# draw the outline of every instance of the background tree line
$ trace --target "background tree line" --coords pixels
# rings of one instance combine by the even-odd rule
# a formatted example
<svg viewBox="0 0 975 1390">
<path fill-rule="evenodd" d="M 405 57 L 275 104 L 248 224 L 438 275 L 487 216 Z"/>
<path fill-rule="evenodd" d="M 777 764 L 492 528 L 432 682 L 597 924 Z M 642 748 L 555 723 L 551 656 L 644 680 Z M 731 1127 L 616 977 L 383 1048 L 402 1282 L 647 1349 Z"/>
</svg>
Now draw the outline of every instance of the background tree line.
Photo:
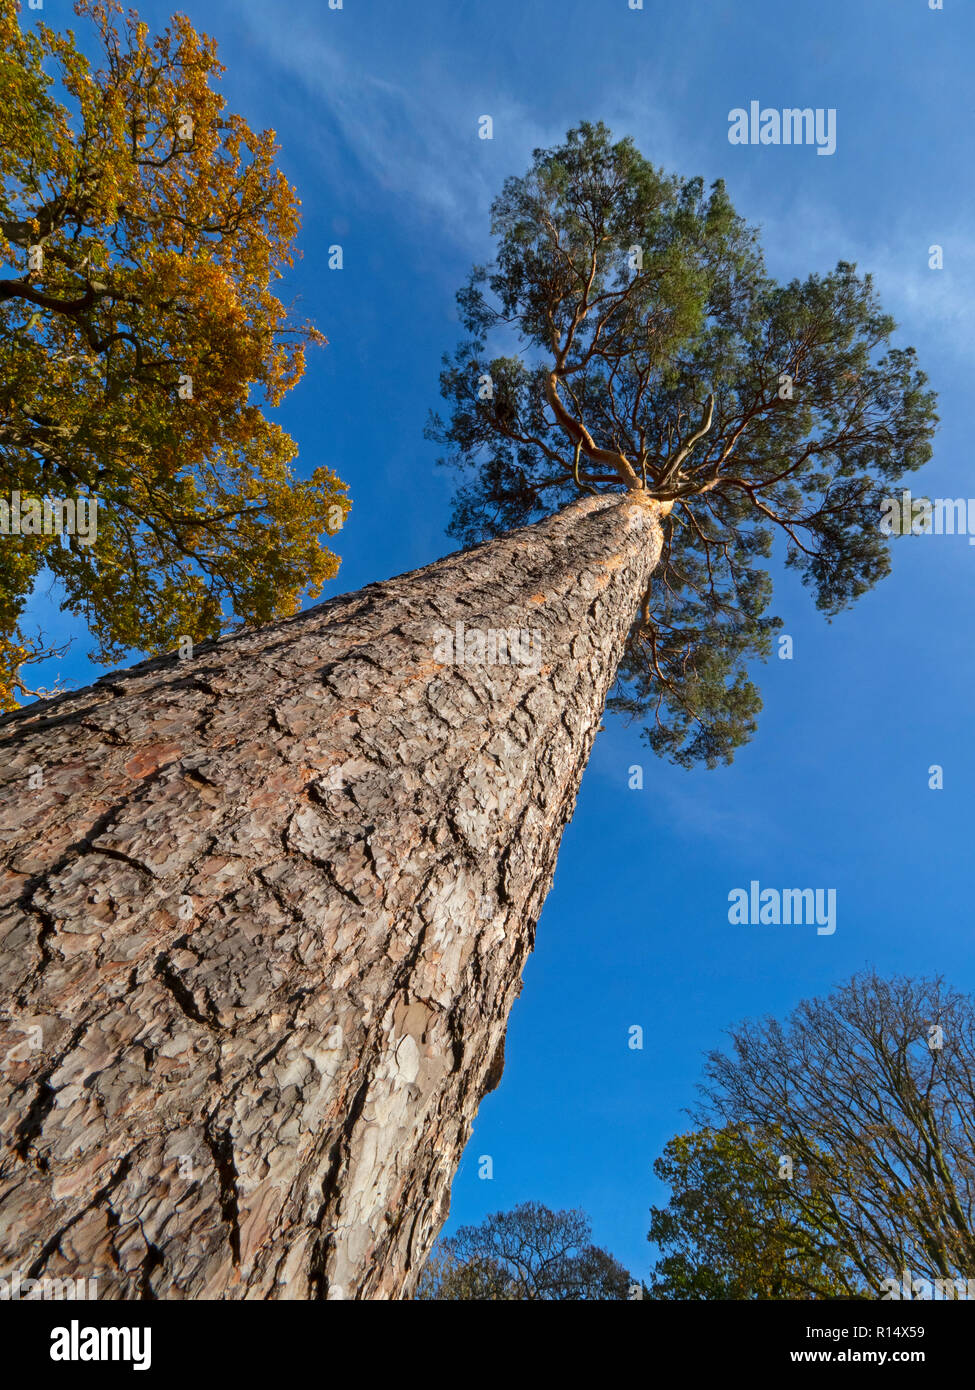
<svg viewBox="0 0 975 1390">
<path fill-rule="evenodd" d="M 704 1300 L 878 1298 L 885 1294 L 885 1280 L 962 1280 L 975 1277 L 975 1001 L 934 979 L 883 979 L 871 972 L 857 975 L 824 999 L 803 1000 L 786 1020 L 745 1021 L 729 1030 L 730 1047 L 708 1055 L 694 1129 L 669 1141 L 653 1170 L 672 1189 L 666 1206 L 654 1207 L 648 1236 L 658 1254 L 647 1283 L 634 1278 L 611 1254 L 593 1245 L 586 1215 L 527 1203 L 441 1240 L 426 1267 L 418 1296 L 427 1299 L 609 1299 Z"/>
</svg>

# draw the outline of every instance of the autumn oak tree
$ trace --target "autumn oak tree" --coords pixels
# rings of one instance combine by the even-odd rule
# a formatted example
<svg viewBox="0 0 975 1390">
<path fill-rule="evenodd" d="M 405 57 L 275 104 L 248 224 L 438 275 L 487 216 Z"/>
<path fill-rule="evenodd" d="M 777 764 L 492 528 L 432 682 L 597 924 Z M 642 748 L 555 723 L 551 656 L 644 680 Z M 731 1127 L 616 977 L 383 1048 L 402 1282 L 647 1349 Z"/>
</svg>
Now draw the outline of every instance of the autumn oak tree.
<svg viewBox="0 0 975 1390">
<path fill-rule="evenodd" d="M 44 654 L 42 644 L 20 627 L 24 603 L 45 571 L 59 583 L 65 608 L 84 619 L 94 636 L 98 661 L 116 661 L 131 649 L 154 653 L 217 635 L 230 619 L 261 623 L 289 614 L 336 572 L 338 562 L 321 538 L 338 530 L 348 509 L 343 485 L 327 467 L 300 481 L 292 471 L 296 443 L 265 415 L 303 375 L 305 343 L 325 341 L 313 327 L 293 324 L 273 288 L 293 259 L 300 207 L 294 190 L 276 167 L 274 132 L 253 133 L 212 85 L 222 70 L 212 41 L 179 15 L 159 37 L 112 1 L 79 0 L 74 11 L 93 25 L 101 58 L 96 68 L 82 55 L 72 34 L 20 25 L 16 0 L 0 0 L 0 447 L 0 492 L 11 507 L 28 499 L 97 498 L 97 539 L 89 546 L 75 536 L 29 533 L 30 519 L 0 543 L 0 708 L 11 708 L 25 689 L 23 668 Z"/>
<path fill-rule="evenodd" d="M 756 236 L 735 212 L 723 187 L 663 174 L 601 126 L 581 125 L 504 186 L 492 212 L 498 252 L 459 295 L 466 338 L 443 368 L 448 413 L 430 431 L 465 470 L 453 528 L 469 546 L 412 573 L 196 648 L 190 661 L 164 656 L 1 718 L 0 815 L 0 1057 L 0 1251 L 33 1274 L 101 1267 L 122 1297 L 409 1298 L 447 1211 L 451 1181 L 481 1102 L 503 1075 L 505 1031 L 587 761 L 617 675 L 616 706 L 646 718 L 653 747 L 683 762 L 726 760 L 753 729 L 759 701 L 746 667 L 771 641 L 769 558 L 776 535 L 828 614 L 841 610 L 887 570 L 880 500 L 929 456 L 935 406 L 910 349 L 893 345 L 894 325 L 852 265 L 780 287 L 765 273 Z M 153 233 L 144 253 L 163 275 L 162 308 L 179 324 L 178 277 L 218 305 L 216 341 L 188 353 L 173 326 L 173 357 L 195 377 L 189 408 L 140 384 L 135 407 L 151 438 L 135 500 L 206 491 L 208 525 L 182 530 L 179 543 L 210 554 L 217 525 L 212 479 L 174 473 L 190 439 L 214 426 L 202 398 L 223 381 L 220 329 L 250 321 L 223 298 L 227 264 L 179 256 Z M 292 530 L 268 563 L 256 553 L 267 534 L 249 512 L 233 524 L 255 538 L 242 587 L 260 618 L 297 583 L 304 553 Z M 55 453 L 90 468 L 114 407 L 99 384 L 96 409 L 69 414 L 81 443 Z M 232 469 L 275 443 L 241 399 L 237 419 L 255 429 L 219 466 Z M 57 316 L 51 371 L 76 370 L 82 329 Z M 97 301 L 103 269 L 90 271 L 102 343 L 141 309 Z M 129 372 L 151 371 L 163 349 L 120 340 L 105 350 Z M 167 163 L 189 210 L 206 197 L 217 148 L 190 189 Z M 197 139 L 215 139 L 216 118 L 193 112 Z M 246 306 L 266 293 L 242 271 Z M 270 512 L 289 494 L 261 481 Z M 190 578 L 165 578 L 159 592 L 182 594 Z M 526 632 L 539 660 L 517 659 Z M 287 350 L 269 389 L 289 378 Z"/>
</svg>

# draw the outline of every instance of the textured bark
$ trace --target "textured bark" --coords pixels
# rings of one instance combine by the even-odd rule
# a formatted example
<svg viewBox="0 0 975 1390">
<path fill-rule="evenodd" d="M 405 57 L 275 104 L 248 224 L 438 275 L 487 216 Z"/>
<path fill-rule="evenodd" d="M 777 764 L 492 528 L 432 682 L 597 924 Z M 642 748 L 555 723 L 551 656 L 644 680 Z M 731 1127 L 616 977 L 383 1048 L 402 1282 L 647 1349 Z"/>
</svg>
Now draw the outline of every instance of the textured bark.
<svg viewBox="0 0 975 1390">
<path fill-rule="evenodd" d="M 191 660 L 156 659 L 0 721 L 3 848 L 0 913 L 0 1274 L 100 1276 L 100 1298 L 393 1298 L 407 1296 L 448 1209 L 450 1183 L 482 1096 L 500 1079 L 506 1024 L 623 642 L 661 548 L 658 508 L 621 498 L 588 498 L 538 525 L 278 623 L 198 648 Z M 452 665 L 436 657 L 436 628 L 536 629 L 541 640 L 541 664 Z"/>
</svg>

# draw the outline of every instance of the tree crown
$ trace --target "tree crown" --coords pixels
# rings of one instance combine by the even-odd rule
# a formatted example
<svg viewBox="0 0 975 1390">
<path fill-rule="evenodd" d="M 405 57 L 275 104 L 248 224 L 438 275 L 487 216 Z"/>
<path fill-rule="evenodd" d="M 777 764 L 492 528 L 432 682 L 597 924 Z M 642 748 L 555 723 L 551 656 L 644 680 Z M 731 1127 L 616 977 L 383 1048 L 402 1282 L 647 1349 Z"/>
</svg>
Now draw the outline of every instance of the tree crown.
<svg viewBox="0 0 975 1390">
<path fill-rule="evenodd" d="M 554 1211 L 540 1203 L 525 1202 L 507 1212 L 494 1213 L 477 1226 L 466 1226 L 438 1242 L 421 1279 L 418 1298 L 444 1300 L 518 1300 L 537 1301 L 627 1299 L 631 1282 L 629 1274 L 612 1255 L 592 1243 L 590 1223 L 584 1212 L 577 1210 Z"/>
<path fill-rule="evenodd" d="M 935 402 L 911 349 L 891 345 L 895 324 L 878 305 L 870 279 L 842 261 L 833 272 L 780 286 L 766 273 L 757 235 L 734 210 L 721 180 L 705 191 L 702 180 L 668 176 L 644 159 L 629 138 L 613 142 L 605 125 L 582 123 L 555 149 L 536 151 L 528 174 L 507 179 L 491 210 L 498 255 L 491 266 L 477 265 L 457 298 L 466 338 L 444 362 L 440 383 L 450 416 L 431 415 L 427 435 L 448 448 L 444 459 L 469 473 L 456 498 L 451 532 L 470 544 L 533 521 L 584 492 L 639 491 L 663 504 L 664 554 L 633 623 L 612 705 L 647 718 L 650 745 L 682 763 L 727 761 L 753 731 L 760 700 L 745 663 L 768 654 L 778 618 L 766 616 L 772 585 L 765 566 L 777 532 L 785 539 L 786 564 L 797 569 L 827 615 L 838 613 L 889 571 L 889 557 L 879 522 L 882 501 L 901 476 L 930 458 Z M 487 340 L 516 349 L 491 355 Z"/>
<path fill-rule="evenodd" d="M 730 1029 L 731 1048 L 709 1054 L 698 1121 L 712 1128 L 734 1127 L 740 1144 L 760 1167 L 763 1147 L 775 1147 L 795 1165 L 789 1201 L 859 1272 L 865 1285 L 877 1293 L 886 1278 L 898 1279 L 906 1268 L 917 1278 L 970 1278 L 975 1267 L 975 1080 L 975 1000 L 948 988 L 941 979 L 882 978 L 864 971 L 823 999 L 803 1000 L 784 1023 L 773 1019 L 745 1022 Z"/>
</svg>

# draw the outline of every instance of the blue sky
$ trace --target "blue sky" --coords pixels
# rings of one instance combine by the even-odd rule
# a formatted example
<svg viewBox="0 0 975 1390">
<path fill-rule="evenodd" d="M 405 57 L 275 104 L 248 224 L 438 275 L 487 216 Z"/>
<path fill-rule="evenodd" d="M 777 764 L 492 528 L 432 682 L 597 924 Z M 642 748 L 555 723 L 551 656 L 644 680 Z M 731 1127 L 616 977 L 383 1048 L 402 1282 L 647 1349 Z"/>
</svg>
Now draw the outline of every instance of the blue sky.
<svg viewBox="0 0 975 1390">
<path fill-rule="evenodd" d="M 941 398 L 935 458 L 914 487 L 936 497 L 974 495 L 967 425 L 975 339 L 971 65 L 975 19 L 970 0 L 833 0 L 648 0 L 635 12 L 622 0 L 346 0 L 340 12 L 320 0 L 187 0 L 186 13 L 218 41 L 230 108 L 279 134 L 282 166 L 303 199 L 302 259 L 284 289 L 330 338 L 277 416 L 300 443 L 302 472 L 324 462 L 349 483 L 354 511 L 336 543 L 344 561 L 328 596 L 419 566 L 454 548 L 444 534 L 453 479 L 421 432 L 429 409 L 437 407 L 439 358 L 459 337 L 453 297 L 473 262 L 491 258 L 487 208 L 506 175 L 524 173 L 535 147 L 557 143 L 579 119 L 603 120 L 656 163 L 683 174 L 725 179 L 737 209 L 761 228 L 769 269 L 781 279 L 829 270 L 841 258 L 869 271 Z M 646 1277 L 649 1206 L 666 1198 L 650 1167 L 668 1138 L 685 1127 L 704 1053 L 741 1017 L 786 1014 L 801 998 L 826 991 L 858 969 L 944 975 L 956 988 L 973 989 L 970 794 L 975 768 L 969 722 L 975 663 L 969 634 L 975 551 L 962 536 L 897 541 L 893 574 L 832 625 L 824 622 L 794 579 L 777 571 L 775 608 L 796 645 L 793 661 L 772 660 L 759 676 L 766 704 L 757 736 L 728 769 L 687 772 L 656 761 L 633 728 L 610 718 L 592 756 L 510 1027 L 504 1080 L 485 1101 L 453 1188 L 450 1228 L 526 1199 L 586 1209 L 597 1241 Z M 757 878 L 764 886 L 823 886 L 837 889 L 837 931 L 820 937 L 812 927 L 730 926 L 727 894 Z M 836 108 L 837 152 L 823 158 L 812 147 L 731 146 L 727 114 L 749 105 Z M 101 673 L 85 660 L 86 636 L 38 593 L 29 614 L 52 635 L 77 637 L 60 674 L 79 685 Z M 71 22 L 68 4 L 47 0 L 43 18 L 58 29 Z M 158 29 L 173 6 L 146 0 L 139 12 Z M 328 245 L 343 244 L 344 269 L 328 270 Z M 928 789 L 928 767 L 944 766 L 944 790 Z M 477 139 L 477 119 L 492 115 L 494 140 Z M 928 269 L 930 245 L 944 247 L 944 270 Z M 643 765 L 643 791 L 628 789 L 628 768 Z M 493 1157 L 493 1180 L 477 1177 L 481 1154 Z M 630 1026 L 644 1028 L 643 1050 L 627 1047 Z"/>
</svg>

